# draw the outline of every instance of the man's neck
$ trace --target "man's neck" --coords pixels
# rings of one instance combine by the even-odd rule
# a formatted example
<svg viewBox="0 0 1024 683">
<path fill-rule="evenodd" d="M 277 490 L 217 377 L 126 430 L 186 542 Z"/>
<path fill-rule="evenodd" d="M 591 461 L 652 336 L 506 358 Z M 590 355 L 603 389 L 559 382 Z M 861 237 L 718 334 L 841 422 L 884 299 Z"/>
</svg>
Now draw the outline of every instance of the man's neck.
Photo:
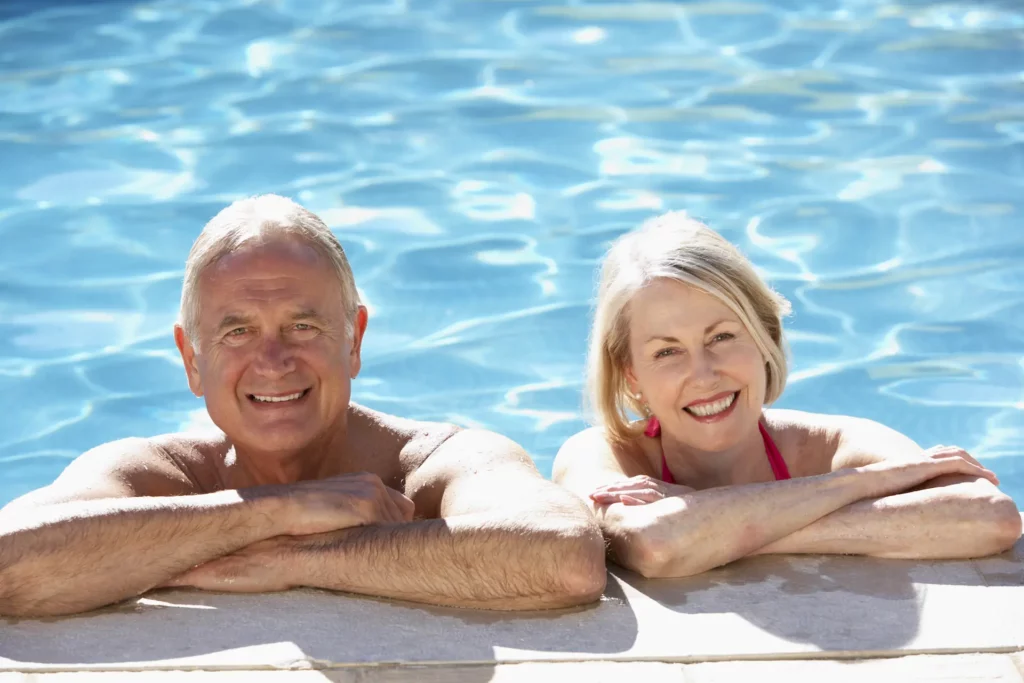
<svg viewBox="0 0 1024 683">
<path fill-rule="evenodd" d="M 343 426 L 339 429 L 331 429 L 329 435 L 309 443 L 298 449 L 269 451 L 248 445 L 236 444 L 232 449 L 236 465 L 244 474 L 245 478 L 253 485 L 288 484 L 304 480 L 321 479 L 336 475 L 342 471 L 345 451 L 346 431 Z"/>
</svg>

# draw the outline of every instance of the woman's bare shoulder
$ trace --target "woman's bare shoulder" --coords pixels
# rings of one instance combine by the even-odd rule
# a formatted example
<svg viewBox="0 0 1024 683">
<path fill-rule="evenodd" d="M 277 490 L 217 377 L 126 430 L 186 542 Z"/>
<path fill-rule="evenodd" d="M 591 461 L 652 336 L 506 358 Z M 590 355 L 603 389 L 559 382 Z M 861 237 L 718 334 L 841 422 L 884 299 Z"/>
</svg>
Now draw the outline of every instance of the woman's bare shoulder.
<svg viewBox="0 0 1024 683">
<path fill-rule="evenodd" d="M 787 463 L 794 476 L 811 476 L 831 471 L 833 458 L 839 445 L 844 423 L 847 417 L 787 409 L 768 409 L 764 414 L 768 430 Z"/>
<path fill-rule="evenodd" d="M 563 472 L 578 467 L 593 469 L 621 470 L 625 476 L 634 476 L 638 474 L 647 474 L 648 468 L 644 440 L 651 440 L 641 435 L 625 442 L 613 440 L 602 426 L 592 426 L 578 432 L 567 439 L 557 453 L 554 467 L 556 471 Z"/>
</svg>

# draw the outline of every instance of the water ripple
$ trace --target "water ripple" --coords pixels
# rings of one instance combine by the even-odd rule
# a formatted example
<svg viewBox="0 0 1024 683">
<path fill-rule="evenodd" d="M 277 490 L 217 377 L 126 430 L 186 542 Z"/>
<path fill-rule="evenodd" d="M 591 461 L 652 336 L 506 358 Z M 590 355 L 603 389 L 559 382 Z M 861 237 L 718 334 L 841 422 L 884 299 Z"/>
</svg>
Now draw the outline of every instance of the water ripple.
<svg viewBox="0 0 1024 683">
<path fill-rule="evenodd" d="M 560 442 L 580 426 L 582 369 L 595 268 L 609 241 L 656 212 L 682 208 L 705 219 L 748 253 L 771 283 L 794 302 L 791 339 L 794 375 L 781 405 L 880 418 L 923 444 L 960 443 L 987 459 L 1019 501 L 1024 501 L 1023 272 L 1024 146 L 1024 10 L 1001 0 L 961 3 L 764 0 L 681 3 L 292 0 L 157 0 L 145 4 L 64 2 L 45 9 L 6 3 L 0 14 L 0 241 L 0 326 L 1 502 L 51 479 L 70 458 L 101 441 L 204 424 L 202 404 L 188 393 L 171 337 L 185 255 L 200 226 L 230 199 L 260 191 L 290 194 L 321 214 L 344 241 L 373 317 L 356 398 L 385 410 L 497 429 L 525 444 L 546 474 Z"/>
</svg>

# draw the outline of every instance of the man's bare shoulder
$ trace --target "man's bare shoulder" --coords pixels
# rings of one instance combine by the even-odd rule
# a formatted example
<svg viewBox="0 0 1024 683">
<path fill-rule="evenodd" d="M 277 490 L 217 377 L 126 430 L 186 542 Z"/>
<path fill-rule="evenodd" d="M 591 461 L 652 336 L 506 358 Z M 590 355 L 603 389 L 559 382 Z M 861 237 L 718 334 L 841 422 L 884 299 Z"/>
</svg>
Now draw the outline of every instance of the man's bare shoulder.
<svg viewBox="0 0 1024 683">
<path fill-rule="evenodd" d="M 88 450 L 70 462 L 54 482 L 21 497 L 8 505 L 11 509 L 80 500 L 145 496 L 162 496 L 185 495 L 202 492 L 196 474 L 202 479 L 204 453 L 212 453 L 217 439 L 186 434 L 165 434 L 153 437 L 128 437 L 104 443 Z"/>
<path fill-rule="evenodd" d="M 459 426 L 451 423 L 417 420 L 381 412 L 353 404 L 350 409 L 351 426 L 356 426 L 360 441 L 365 444 L 369 443 L 375 451 L 390 451 L 396 455 L 402 470 L 406 476 L 418 469 L 426 459 L 451 437 L 463 429 Z"/>
<path fill-rule="evenodd" d="M 196 493 L 207 493 L 225 488 L 224 470 L 226 465 L 230 465 L 232 445 L 225 434 L 216 429 L 170 433 L 149 438 L 153 447 L 160 450 L 168 461 L 172 463 L 186 475 Z"/>
</svg>

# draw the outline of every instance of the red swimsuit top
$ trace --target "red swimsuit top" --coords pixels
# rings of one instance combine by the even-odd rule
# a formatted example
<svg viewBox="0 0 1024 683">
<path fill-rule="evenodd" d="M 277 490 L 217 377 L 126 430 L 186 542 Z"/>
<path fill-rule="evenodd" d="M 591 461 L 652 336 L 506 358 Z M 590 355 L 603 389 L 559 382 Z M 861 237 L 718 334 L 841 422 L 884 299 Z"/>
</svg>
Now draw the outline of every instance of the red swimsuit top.
<svg viewBox="0 0 1024 683">
<path fill-rule="evenodd" d="M 759 421 L 758 425 L 763 440 L 768 460 L 777 481 L 791 479 L 787 466 L 778 449 L 763 425 Z M 648 421 L 644 434 L 649 437 L 658 437 L 661 433 L 660 423 L 653 415 Z M 661 456 L 662 480 L 670 484 L 676 484 L 675 479 L 668 467 L 663 450 Z"/>
</svg>

